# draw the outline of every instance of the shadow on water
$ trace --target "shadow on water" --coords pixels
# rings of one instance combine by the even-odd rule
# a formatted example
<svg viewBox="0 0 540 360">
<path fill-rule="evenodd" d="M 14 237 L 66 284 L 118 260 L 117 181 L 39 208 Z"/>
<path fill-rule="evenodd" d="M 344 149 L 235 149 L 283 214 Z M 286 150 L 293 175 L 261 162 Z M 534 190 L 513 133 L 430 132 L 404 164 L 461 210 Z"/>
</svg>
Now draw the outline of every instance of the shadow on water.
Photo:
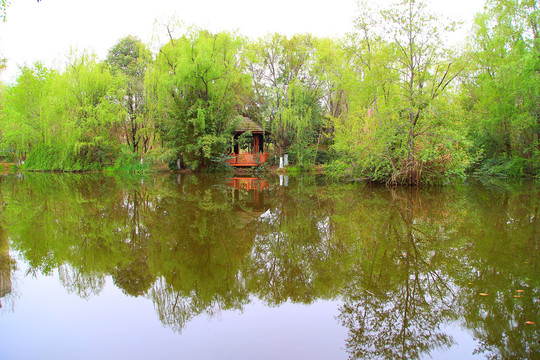
<svg viewBox="0 0 540 360">
<path fill-rule="evenodd" d="M 99 174 L 29 174 L 22 177 L 1 177 L 0 298 L 9 293 L 13 263 L 7 244 L 27 262 L 31 273 L 51 274 L 56 269 L 66 290 L 84 298 L 100 294 L 108 277 L 128 296 L 143 296 L 151 299 L 161 322 L 179 332 L 198 314 L 216 315 L 225 310 L 242 309 L 255 298 L 272 307 L 288 302 L 308 304 L 321 300 L 340 300 L 337 321 L 349 330 L 345 344 L 350 358 L 421 358 L 435 350 L 453 347 L 457 341 L 446 330 L 448 323 L 470 330 L 479 344 L 475 352 L 493 358 L 539 358 L 539 272 L 540 248 L 538 228 L 540 185 L 532 183 L 508 186 L 474 184 L 427 190 L 408 188 L 392 190 L 361 185 L 325 185 L 315 178 L 224 178 L 212 176 L 172 175 L 145 177 L 118 177 Z"/>
</svg>

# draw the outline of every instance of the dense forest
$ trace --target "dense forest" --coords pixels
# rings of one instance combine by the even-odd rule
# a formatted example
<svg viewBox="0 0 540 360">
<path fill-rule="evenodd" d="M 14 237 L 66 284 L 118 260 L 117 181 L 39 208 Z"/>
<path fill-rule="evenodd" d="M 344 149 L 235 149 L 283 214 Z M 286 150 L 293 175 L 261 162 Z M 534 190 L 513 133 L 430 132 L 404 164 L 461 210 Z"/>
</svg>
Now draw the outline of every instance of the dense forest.
<svg viewBox="0 0 540 360">
<path fill-rule="evenodd" d="M 157 164 L 168 164 L 173 169 L 180 157 L 185 168 L 198 171 L 224 169 L 226 156 L 232 144 L 232 134 L 239 117 L 246 116 L 261 124 L 270 133 L 265 142 L 273 162 L 286 152 L 297 169 L 309 169 L 317 166 L 331 176 L 403 184 L 438 183 L 472 174 L 515 177 L 540 176 L 540 7 L 536 0 L 487 0 L 484 11 L 476 16 L 470 36 L 457 47 L 448 47 L 448 37 L 458 25 L 431 12 L 422 1 L 404 0 L 387 9 L 373 9 L 361 3 L 353 31 L 339 39 L 317 38 L 309 34 L 300 34 L 289 37 L 273 33 L 255 40 L 230 32 L 212 33 L 203 29 L 161 24 L 162 45 L 155 51 L 135 37 L 129 36 L 119 40 L 102 60 L 88 54 L 73 55 L 62 71 L 38 64 L 22 68 L 15 84 L 2 86 L 0 94 L 0 154 L 5 162 L 12 162 L 31 170 L 145 170 Z"/>
</svg>

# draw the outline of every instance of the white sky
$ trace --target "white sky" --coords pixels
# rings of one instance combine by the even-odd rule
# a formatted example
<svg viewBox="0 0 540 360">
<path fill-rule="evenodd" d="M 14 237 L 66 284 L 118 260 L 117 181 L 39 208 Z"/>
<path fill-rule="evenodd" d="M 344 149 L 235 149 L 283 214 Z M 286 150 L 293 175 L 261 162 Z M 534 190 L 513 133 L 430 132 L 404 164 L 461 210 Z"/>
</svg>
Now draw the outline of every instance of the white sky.
<svg viewBox="0 0 540 360">
<path fill-rule="evenodd" d="M 135 35 L 145 42 L 150 44 L 156 19 L 165 19 L 174 16 L 188 25 L 192 24 L 215 31 L 226 30 L 237 30 L 240 34 L 255 38 L 276 32 L 288 35 L 308 32 L 317 36 L 340 37 L 352 29 L 352 20 L 356 12 L 356 0 L 271 0 L 267 1 L 251 0 L 44 0 L 39 3 L 35 0 L 12 0 L 7 10 L 7 22 L 0 25 L 0 57 L 8 58 L 8 67 L 0 76 L 2 82 L 14 82 L 19 66 L 40 61 L 49 67 L 61 68 L 72 48 L 94 52 L 101 59 L 105 58 L 108 50 L 121 38 L 127 35 Z M 474 14 L 482 10 L 484 0 L 431 0 L 430 7 L 437 12 L 455 20 L 471 21 Z M 371 0 L 372 3 L 391 0 Z M 468 23 L 463 31 L 471 27 Z"/>
</svg>

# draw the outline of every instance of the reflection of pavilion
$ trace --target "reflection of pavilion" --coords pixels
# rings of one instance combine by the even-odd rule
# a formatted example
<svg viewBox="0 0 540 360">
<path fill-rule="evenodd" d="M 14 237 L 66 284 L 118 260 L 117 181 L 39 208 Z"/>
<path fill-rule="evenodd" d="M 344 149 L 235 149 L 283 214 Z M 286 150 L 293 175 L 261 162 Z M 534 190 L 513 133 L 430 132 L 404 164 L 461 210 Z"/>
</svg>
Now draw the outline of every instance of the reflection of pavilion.
<svg viewBox="0 0 540 360">
<path fill-rule="evenodd" d="M 269 186 L 265 180 L 257 178 L 245 177 L 236 177 L 228 180 L 227 185 L 234 189 L 234 201 L 242 211 L 238 215 L 239 218 L 244 219 L 240 222 L 246 224 L 259 217 L 267 208 L 264 203 L 264 192 Z"/>
<path fill-rule="evenodd" d="M 268 184 L 265 180 L 257 178 L 241 177 L 237 177 L 235 178 L 231 178 L 227 184 L 228 185 L 236 189 L 253 190 L 257 190 L 261 191 L 268 188 Z"/>
</svg>

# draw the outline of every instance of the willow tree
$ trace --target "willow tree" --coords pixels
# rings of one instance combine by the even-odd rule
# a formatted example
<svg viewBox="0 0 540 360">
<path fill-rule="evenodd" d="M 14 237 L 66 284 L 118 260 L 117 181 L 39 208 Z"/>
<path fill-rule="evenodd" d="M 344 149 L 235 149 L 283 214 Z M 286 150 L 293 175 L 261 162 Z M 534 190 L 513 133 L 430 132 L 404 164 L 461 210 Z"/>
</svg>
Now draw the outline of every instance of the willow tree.
<svg viewBox="0 0 540 360">
<path fill-rule="evenodd" d="M 147 90 L 157 106 L 156 110 L 164 115 L 159 127 L 167 148 L 171 149 L 173 157 L 181 156 L 186 164 L 194 169 L 208 168 L 216 160 L 226 153 L 231 144 L 232 135 L 235 125 L 233 119 L 243 112 L 243 97 L 250 89 L 250 78 L 244 74 L 239 59 L 244 41 L 241 37 L 225 32 L 214 34 L 201 30 L 192 30 L 179 38 L 170 37 L 169 42 L 161 48 L 154 65 L 147 77 Z"/>
<path fill-rule="evenodd" d="M 326 38 L 320 38 L 315 41 L 316 48 L 314 65 L 311 74 L 318 79 L 318 83 L 320 92 L 320 102 L 326 121 L 326 135 L 329 140 L 333 140 L 334 119 L 343 117 L 348 114 L 350 106 L 354 102 L 353 97 L 357 84 L 349 66 L 347 54 L 343 41 Z M 320 132 L 319 142 L 324 134 Z"/>
<path fill-rule="evenodd" d="M 342 150 L 350 152 L 357 160 L 362 174 L 374 180 L 398 183 L 418 184 L 424 182 L 439 181 L 449 175 L 464 170 L 466 163 L 464 137 L 461 129 L 459 108 L 455 105 L 449 88 L 460 72 L 462 67 L 451 51 L 444 46 L 444 33 L 454 29 L 454 23 L 446 24 L 436 16 L 428 12 L 424 3 L 413 0 L 404 0 L 388 10 L 367 11 L 355 21 L 356 29 L 350 38 L 349 49 L 352 62 L 363 90 L 361 94 L 363 106 L 358 106 L 353 128 L 345 125 L 336 137 L 336 142 L 344 144 Z"/>
<path fill-rule="evenodd" d="M 122 114 L 118 101 L 119 87 L 113 76 L 104 62 L 98 62 L 93 56 L 83 55 L 73 59 L 67 67 L 62 80 L 67 92 L 64 98 L 59 101 L 64 107 L 61 114 L 69 135 L 66 141 L 77 163 L 76 167 L 91 168 L 101 168 L 112 163 L 118 154 L 120 146 L 119 135 L 119 125 Z"/>
<path fill-rule="evenodd" d="M 24 67 L 15 84 L 8 88 L 1 118 L 2 136 L 2 145 L 10 150 L 19 163 L 26 159 L 25 168 L 39 170 L 69 170 L 100 169 L 113 162 L 119 149 L 117 125 L 120 114 L 117 98 L 118 89 L 116 82 L 105 65 L 96 61 L 93 56 L 83 55 L 72 58 L 63 73 L 50 70 L 37 63 L 34 67 Z"/>
<path fill-rule="evenodd" d="M 50 118 L 46 114 L 49 108 L 45 106 L 51 92 L 52 83 L 56 73 L 38 63 L 31 67 L 26 66 L 21 69 L 21 73 L 14 84 L 7 87 L 0 121 L 2 132 L 2 143 L 4 150 L 10 152 L 18 164 L 24 163 L 28 154 L 35 147 L 48 141 L 54 134 L 54 129 L 49 122 Z"/>
</svg>

